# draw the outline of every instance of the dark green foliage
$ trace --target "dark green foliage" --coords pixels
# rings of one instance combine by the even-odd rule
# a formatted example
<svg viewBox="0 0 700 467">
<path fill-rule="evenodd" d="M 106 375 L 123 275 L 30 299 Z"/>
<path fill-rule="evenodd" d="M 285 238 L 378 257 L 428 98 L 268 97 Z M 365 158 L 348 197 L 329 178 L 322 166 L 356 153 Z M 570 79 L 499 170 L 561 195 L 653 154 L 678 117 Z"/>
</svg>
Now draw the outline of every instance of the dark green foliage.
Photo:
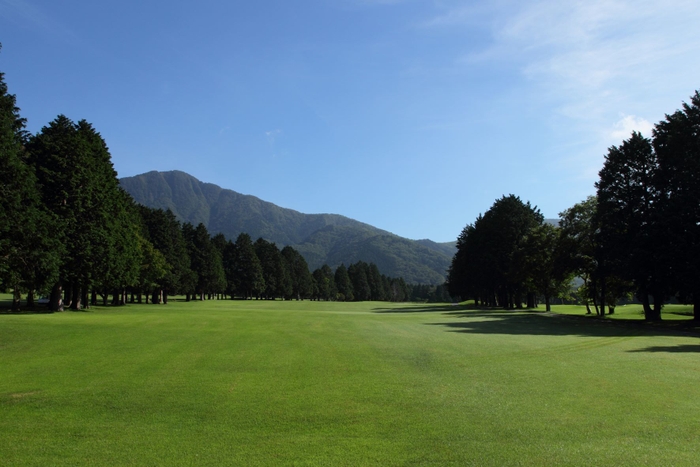
<svg viewBox="0 0 700 467">
<path fill-rule="evenodd" d="M 334 278 L 338 292 L 338 301 L 354 301 L 354 295 L 352 283 L 348 274 L 347 268 L 341 262 L 341 265 L 337 267 L 334 276 Z"/>
<path fill-rule="evenodd" d="M 263 298 L 272 299 L 278 297 L 282 298 L 291 296 L 292 292 L 292 281 L 284 260 L 279 250 L 275 244 L 260 238 L 254 243 L 255 253 L 260 261 L 265 287 L 262 294 Z"/>
<path fill-rule="evenodd" d="M 378 268 L 376 264 L 370 262 L 367 272 L 367 277 L 370 288 L 371 300 L 382 301 L 387 299 L 387 291 L 385 290 L 381 275 Z"/>
<path fill-rule="evenodd" d="M 543 222 L 543 215 L 529 203 L 524 203 L 516 196 L 510 195 L 498 199 L 484 216 L 479 216 L 474 224 L 466 226 L 457 241 L 457 253 L 454 258 L 448 276 L 448 283 L 450 294 L 464 298 L 474 298 L 490 306 L 498 306 L 508 308 L 520 307 L 526 298 L 528 306 L 535 306 L 534 295 L 535 291 L 528 268 L 528 238 Z"/>
<path fill-rule="evenodd" d="M 353 264 L 348 267 L 348 274 L 352 283 L 355 300 L 360 301 L 367 301 L 373 298 L 368 276 L 369 270 L 368 264 L 361 261 Z"/>
<path fill-rule="evenodd" d="M 700 92 L 696 90 L 689 103 L 684 103 L 681 109 L 668 116 L 656 125 L 653 136 L 653 144 L 659 163 L 657 189 L 665 194 L 661 201 L 659 209 L 663 214 L 665 225 L 671 227 L 665 232 L 668 237 L 668 245 L 664 252 L 667 256 L 671 265 L 669 273 L 673 278 L 674 284 L 681 299 L 685 302 L 694 304 L 694 315 L 696 320 L 700 320 L 700 267 L 697 260 L 700 255 Z"/>
<path fill-rule="evenodd" d="M 76 123 L 61 115 L 30 140 L 28 146 L 31 162 L 35 168 L 44 204 L 60 221 L 51 227 L 58 229 L 59 224 L 65 249 L 60 270 L 59 283 L 54 290 L 51 307 L 59 310 L 58 294 L 62 284 L 67 286 L 73 295 L 66 297 L 74 310 L 84 306 L 88 291 L 92 286 L 119 288 L 136 283 L 140 263 L 136 228 L 130 225 L 130 198 L 120 189 L 106 144 L 90 124 L 83 120 Z"/>
<path fill-rule="evenodd" d="M 209 233 L 204 225 L 200 223 L 196 228 L 186 222 L 183 226 L 183 233 L 189 254 L 190 258 L 191 268 L 196 275 L 196 279 L 194 289 L 189 291 L 195 293 L 203 301 L 207 296 L 223 292 L 226 287 L 226 281 L 221 253 L 216 249 L 211 240 Z"/>
<path fill-rule="evenodd" d="M 153 209 L 140 205 L 139 211 L 147 233 L 147 238 L 164 257 L 168 265 L 165 275 L 157 281 L 156 285 L 164 290 L 164 300 L 170 294 L 181 293 L 188 289 L 186 286 L 187 278 L 191 277 L 190 260 L 181 226 L 171 210 Z"/>
<path fill-rule="evenodd" d="M 531 289 L 544 298 L 546 311 L 551 311 L 551 298 L 561 295 L 569 289 L 572 278 L 571 266 L 564 248 L 560 229 L 548 223 L 544 223 L 531 230 L 527 237 L 523 250 L 525 267 L 530 278 Z"/>
<path fill-rule="evenodd" d="M 57 276 L 59 258 L 62 248 L 51 226 L 57 222 L 50 212 L 46 211 L 41 201 L 33 169 L 26 164 L 24 146 L 26 137 L 25 120 L 19 116 L 19 110 L 15 104 L 16 100 L 14 95 L 8 94 L 8 88 L 4 81 L 4 74 L 0 72 L 0 287 L 13 289 L 13 309 L 19 310 L 20 292 L 25 291 L 31 294 L 35 290 L 43 290 L 54 282 Z"/>
<path fill-rule="evenodd" d="M 227 255 L 227 261 L 230 261 L 230 277 L 234 280 L 233 289 L 237 295 L 246 298 L 250 298 L 260 295 L 265 289 L 265 282 L 262 267 L 259 259 L 256 254 L 251 238 L 248 234 L 241 233 L 237 238 L 233 249 L 229 249 Z"/>
<path fill-rule="evenodd" d="M 337 290 L 334 275 L 331 269 L 328 265 L 323 265 L 322 267 L 317 269 L 313 272 L 314 286 L 314 298 L 318 300 L 335 300 L 337 295 Z"/>
<path fill-rule="evenodd" d="M 622 279 L 634 282 L 638 295 L 645 304 L 647 320 L 659 320 L 661 315 L 661 305 L 670 291 L 669 277 L 664 271 L 667 267 L 667 235 L 664 214 L 659 209 L 666 194 L 659 187 L 658 162 L 650 141 L 636 132 L 619 147 L 612 146 L 606 156 L 604 167 L 600 172 L 600 180 L 596 183 L 598 204 L 597 209 L 598 243 L 597 255 L 601 286 L 605 288 L 607 276 L 616 276 Z M 654 296 L 654 309 L 648 305 L 648 295 Z"/>
<path fill-rule="evenodd" d="M 313 291 L 313 278 L 305 259 L 295 250 L 291 246 L 287 246 L 282 249 L 281 254 L 284 260 L 291 280 L 292 290 L 291 297 L 299 300 L 312 297 Z"/>
<path fill-rule="evenodd" d="M 415 241 L 402 238 L 360 222 L 339 215 L 323 214 L 308 215 L 273 205 L 252 196 L 242 195 L 211 184 L 203 183 L 182 172 L 152 172 L 134 177 L 123 178 L 120 183 L 139 203 L 156 208 L 171 209 L 180 220 L 196 224 L 202 221 L 212 233 L 222 233 L 228 238 L 234 238 L 244 232 L 255 238 L 261 237 L 278 245 L 291 246 L 303 256 L 312 270 L 324 264 L 336 267 L 342 263 L 349 264 L 359 261 L 374 262 L 382 273 L 392 276 L 401 276 L 411 283 L 424 283 L 439 284 L 443 282 L 455 246 L 448 244 L 439 244 L 427 240 Z"/>
<path fill-rule="evenodd" d="M 560 213 L 560 219 L 559 224 L 561 229 L 560 242 L 563 256 L 567 262 L 567 270 L 583 280 L 583 286 L 578 290 L 590 314 L 590 302 L 592 301 L 598 315 L 604 310 L 598 307 L 598 303 L 604 303 L 599 294 L 601 290 L 597 256 L 597 249 L 598 245 L 596 236 L 598 231 L 597 200 L 596 196 L 590 196 L 585 200 Z"/>
</svg>

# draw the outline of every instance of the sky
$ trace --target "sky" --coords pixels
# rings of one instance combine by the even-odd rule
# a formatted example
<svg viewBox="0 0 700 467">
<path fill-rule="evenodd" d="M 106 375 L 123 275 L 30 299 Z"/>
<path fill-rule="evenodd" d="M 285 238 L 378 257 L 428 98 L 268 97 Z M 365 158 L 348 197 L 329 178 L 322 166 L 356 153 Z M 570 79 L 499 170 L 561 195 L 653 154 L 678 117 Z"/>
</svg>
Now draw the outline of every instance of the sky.
<svg viewBox="0 0 700 467">
<path fill-rule="evenodd" d="M 503 195 L 515 194 L 551 218 L 595 192 L 594 184 L 609 146 L 618 145 L 635 130 L 649 137 L 654 124 L 681 107 L 700 86 L 700 3 L 695 0 L 486 0 L 343 0 L 171 1 L 0 0 L 0 68 L 33 134 L 61 114 L 92 123 L 105 139 L 120 178 L 152 171 L 182 170 L 204 181 L 302 212 L 341 214 L 408 238 L 454 241 L 462 229 Z"/>
</svg>

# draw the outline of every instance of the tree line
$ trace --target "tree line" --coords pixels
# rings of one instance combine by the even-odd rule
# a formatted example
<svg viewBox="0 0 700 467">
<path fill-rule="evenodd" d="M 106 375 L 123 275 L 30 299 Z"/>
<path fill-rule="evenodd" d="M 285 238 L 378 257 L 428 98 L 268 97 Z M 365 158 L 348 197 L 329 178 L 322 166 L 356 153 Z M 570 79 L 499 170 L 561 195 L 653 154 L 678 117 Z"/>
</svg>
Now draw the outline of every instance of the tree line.
<svg viewBox="0 0 700 467">
<path fill-rule="evenodd" d="M 51 296 L 48 305 L 51 310 L 79 309 L 98 303 L 122 304 L 128 302 L 166 303 L 169 295 L 184 294 L 187 300 L 212 298 L 303 299 L 356 301 L 373 300 L 405 301 L 420 296 L 427 300 L 444 296 L 444 288 L 408 286 L 403 279 L 382 275 L 375 264 L 361 261 L 346 267 L 343 263 L 333 271 L 327 264 L 311 273 L 302 255 L 288 245 L 281 249 L 261 237 L 254 242 L 246 233 L 232 241 L 219 234 L 211 236 L 204 225 L 181 224 L 172 212 L 140 206 L 120 187 L 107 145 L 99 133 L 85 120 L 74 122 L 62 114 L 34 135 L 27 133 L 25 119 L 21 118 L 14 94 L 9 94 L 4 75 L 0 72 L 0 289 L 13 291 L 13 309 L 19 309 L 22 294 L 26 294 L 28 306 L 34 306 L 38 294 Z"/>
<path fill-rule="evenodd" d="M 596 194 L 560 213 L 559 226 L 548 225 L 538 209 L 512 195 L 501 197 L 487 212 L 465 227 L 458 238 L 457 250 L 448 272 L 448 290 L 453 295 L 476 300 L 481 305 L 508 308 L 533 307 L 542 299 L 550 310 L 550 298 L 570 293 L 572 278 L 577 277 L 583 282 L 576 292 L 591 313 L 591 307 L 599 315 L 611 314 L 620 300 L 634 296 L 643 306 L 646 321 L 660 321 L 662 305 L 672 298 L 693 306 L 695 320 L 700 320 L 700 208 L 700 92 L 696 91 L 690 101 L 655 125 L 650 139 L 635 132 L 618 146 L 609 148 L 596 185 Z"/>
</svg>

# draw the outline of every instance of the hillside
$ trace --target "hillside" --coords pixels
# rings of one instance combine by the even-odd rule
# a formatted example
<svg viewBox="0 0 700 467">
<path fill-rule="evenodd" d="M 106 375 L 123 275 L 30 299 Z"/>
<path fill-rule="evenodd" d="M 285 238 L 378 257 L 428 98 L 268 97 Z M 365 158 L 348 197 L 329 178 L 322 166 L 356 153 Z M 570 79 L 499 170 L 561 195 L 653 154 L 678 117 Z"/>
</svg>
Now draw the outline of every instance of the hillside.
<svg viewBox="0 0 700 467">
<path fill-rule="evenodd" d="M 337 214 L 306 214 L 280 207 L 250 195 L 245 195 L 208 183 L 201 182 L 188 174 L 178 171 L 162 172 L 152 171 L 138 176 L 121 178 L 120 184 L 138 203 L 154 208 L 171 209 L 179 220 L 194 224 L 203 223 L 212 234 L 221 233 L 233 241 L 242 232 L 248 233 L 254 239 L 261 237 L 277 244 L 280 248 L 290 244 L 304 256 L 312 270 L 326 264 L 334 268 L 343 263 L 347 265 L 359 261 L 374 262 L 383 274 L 396 277 L 400 276 L 410 283 L 438 284 L 443 282 L 454 251 L 454 244 L 443 244 L 425 240 L 416 241 L 403 238 L 372 226 Z"/>
</svg>

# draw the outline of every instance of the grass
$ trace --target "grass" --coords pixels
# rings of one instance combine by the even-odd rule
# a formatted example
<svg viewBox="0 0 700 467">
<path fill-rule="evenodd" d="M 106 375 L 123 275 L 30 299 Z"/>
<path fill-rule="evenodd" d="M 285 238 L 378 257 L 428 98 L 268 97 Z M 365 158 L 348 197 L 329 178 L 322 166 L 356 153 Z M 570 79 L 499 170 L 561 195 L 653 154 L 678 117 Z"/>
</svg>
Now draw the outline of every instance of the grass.
<svg viewBox="0 0 700 467">
<path fill-rule="evenodd" d="M 556 317 L 538 313 L 473 310 L 464 307 L 375 303 L 216 301 L 99 308 L 86 312 L 0 315 L 0 465 L 32 465 L 504 465 L 697 465 L 700 424 L 699 336 L 664 327 L 613 325 L 604 321 Z M 555 307 L 555 311 L 577 313 L 575 309 Z M 619 307 L 615 319 L 628 312 Z"/>
</svg>

